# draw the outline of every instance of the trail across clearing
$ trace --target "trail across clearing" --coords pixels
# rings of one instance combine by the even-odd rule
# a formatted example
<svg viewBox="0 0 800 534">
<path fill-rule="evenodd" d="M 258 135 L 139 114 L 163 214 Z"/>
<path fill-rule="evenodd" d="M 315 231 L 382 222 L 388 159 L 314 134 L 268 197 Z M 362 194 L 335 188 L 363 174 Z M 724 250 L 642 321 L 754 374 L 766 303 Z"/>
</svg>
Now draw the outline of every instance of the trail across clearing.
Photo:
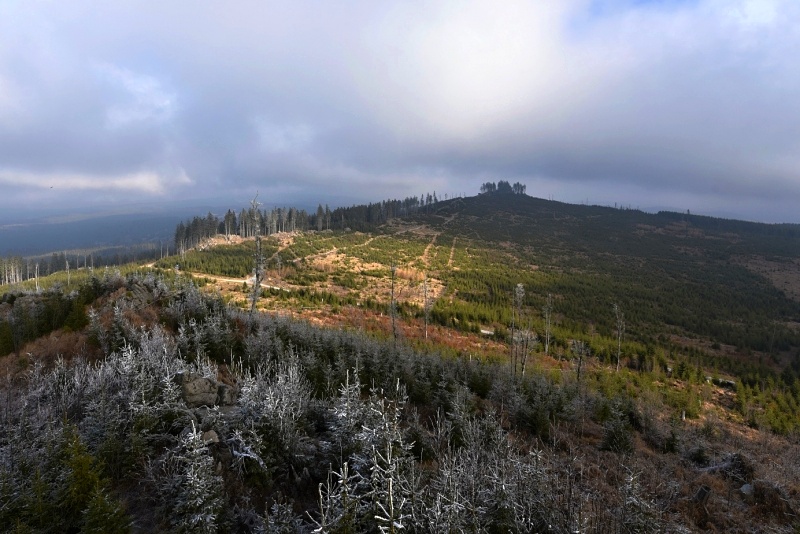
<svg viewBox="0 0 800 534">
<path fill-rule="evenodd" d="M 198 278 L 203 278 L 219 282 L 223 282 L 237 284 L 247 283 L 252 286 L 252 278 L 248 277 L 244 278 L 231 278 L 198 272 L 187 272 L 192 276 Z M 267 289 L 274 289 L 284 291 L 291 291 L 284 287 L 270 285 L 262 281 L 260 287 Z"/>
<path fill-rule="evenodd" d="M 435 243 L 440 234 L 441 233 L 435 233 L 432 238 L 430 242 L 426 247 L 424 251 L 421 259 L 427 270 L 430 266 L 430 251 L 435 245 Z"/>
</svg>

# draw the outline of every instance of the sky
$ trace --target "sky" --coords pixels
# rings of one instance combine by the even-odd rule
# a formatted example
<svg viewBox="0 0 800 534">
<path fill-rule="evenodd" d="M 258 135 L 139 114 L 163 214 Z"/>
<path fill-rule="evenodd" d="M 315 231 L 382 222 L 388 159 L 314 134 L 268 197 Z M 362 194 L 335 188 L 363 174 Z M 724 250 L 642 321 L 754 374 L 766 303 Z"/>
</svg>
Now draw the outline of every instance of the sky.
<svg viewBox="0 0 800 534">
<path fill-rule="evenodd" d="M 665 209 L 760 221 L 800 223 L 800 3 L 795 0 L 470 0 L 234 1 L 71 1 L 0 0 L 0 214 L 126 209 L 178 203 L 242 208 L 256 196 L 264 205 L 334 206 L 435 193 L 439 196 L 475 195 L 484 181 L 524 182 L 530 195 L 573 203 L 628 206 L 650 211 Z"/>
</svg>

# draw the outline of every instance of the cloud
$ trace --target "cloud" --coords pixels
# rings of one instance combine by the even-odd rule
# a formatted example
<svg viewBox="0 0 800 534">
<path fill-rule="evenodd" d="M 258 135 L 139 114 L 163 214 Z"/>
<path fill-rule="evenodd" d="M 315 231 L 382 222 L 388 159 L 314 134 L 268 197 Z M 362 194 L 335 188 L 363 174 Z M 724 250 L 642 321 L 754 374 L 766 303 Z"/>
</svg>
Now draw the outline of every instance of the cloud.
<svg viewBox="0 0 800 534">
<path fill-rule="evenodd" d="M 166 91 L 158 80 L 151 76 L 137 74 L 129 70 L 112 65 L 103 64 L 97 67 L 99 74 L 114 86 L 123 89 L 125 98 L 123 102 L 110 106 L 106 112 L 106 124 L 110 129 L 123 128 L 139 123 L 153 122 L 158 123 L 165 123 L 171 119 L 175 111 L 175 95 Z"/>
<path fill-rule="evenodd" d="M 266 152 L 281 153 L 299 152 L 304 150 L 309 146 L 315 135 L 312 127 L 305 124 L 276 124 L 261 118 L 255 118 L 253 121 L 253 126 L 256 131 L 259 147 Z"/>
<path fill-rule="evenodd" d="M 347 203 L 436 192 L 473 193 L 487 178 L 528 181 L 528 191 L 571 201 L 625 202 L 632 205 L 683 208 L 772 220 L 777 217 L 800 222 L 795 208 L 800 195 L 797 169 L 800 140 L 800 72 L 793 57 L 800 44 L 800 5 L 791 0 L 587 0 L 490 2 L 486 0 L 386 2 L 357 1 L 339 5 L 307 1 L 216 3 L 101 2 L 81 0 L 67 4 L 9 3 L 0 4 L 0 167 L 63 189 L 101 191 L 116 203 L 156 195 L 178 199 L 240 197 L 245 201 L 258 189 L 316 205 L 335 195 Z"/>
<path fill-rule="evenodd" d="M 182 168 L 171 175 L 166 175 L 148 171 L 119 175 L 104 176 L 69 173 L 33 173 L 25 171 L 0 170 L 0 184 L 12 188 L 21 188 L 29 190 L 51 190 L 56 189 L 55 193 L 60 193 L 64 190 L 75 192 L 87 192 L 103 190 L 108 190 L 149 195 L 163 195 L 170 186 L 190 185 L 192 181 Z"/>
</svg>

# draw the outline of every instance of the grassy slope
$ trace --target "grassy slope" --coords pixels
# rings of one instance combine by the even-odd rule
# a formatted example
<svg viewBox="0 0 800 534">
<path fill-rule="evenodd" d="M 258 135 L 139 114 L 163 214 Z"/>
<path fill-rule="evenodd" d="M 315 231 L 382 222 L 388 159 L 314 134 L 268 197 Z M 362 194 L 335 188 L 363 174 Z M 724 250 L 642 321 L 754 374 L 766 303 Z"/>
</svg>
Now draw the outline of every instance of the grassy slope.
<svg viewBox="0 0 800 534">
<path fill-rule="evenodd" d="M 648 214 L 639 211 L 564 204 L 521 195 L 484 195 L 441 202 L 434 213 L 391 222 L 375 234 L 314 232 L 282 240 L 275 238 L 265 240 L 269 286 L 291 291 L 270 290 L 263 304 L 267 310 L 315 309 L 344 306 L 362 306 L 383 311 L 391 298 L 391 265 L 398 267 L 394 295 L 406 316 L 422 316 L 424 277 L 428 276 L 428 296 L 434 301 L 432 319 L 443 326 L 455 326 L 464 331 L 503 330 L 510 325 L 511 296 L 517 282 L 525 285 L 525 313 L 537 332 L 544 330 L 540 311 L 549 293 L 554 296 L 557 333 L 564 349 L 569 338 L 587 339 L 594 351 L 610 358 L 616 327 L 611 305 L 617 303 L 625 315 L 629 357 L 642 352 L 700 350 L 705 365 L 741 374 L 754 365 L 786 366 L 800 346 L 800 229 L 795 225 L 767 225 L 672 213 Z M 252 242 L 190 253 L 183 259 L 168 258 L 159 265 L 166 268 L 181 262 L 186 270 L 243 280 L 251 270 Z M 243 302 L 247 295 L 240 285 L 218 281 L 219 288 Z"/>
<path fill-rule="evenodd" d="M 800 342 L 795 325 L 800 317 L 800 303 L 792 299 L 790 287 L 778 288 L 757 269 L 759 260 L 769 259 L 774 270 L 797 275 L 797 262 L 800 257 L 800 230 L 797 226 L 756 224 L 666 213 L 653 215 L 636 211 L 569 205 L 523 196 L 482 196 L 446 202 L 436 214 L 448 221 L 441 239 L 446 242 L 451 237 L 478 247 L 490 247 L 495 264 L 510 266 L 507 272 L 489 265 L 475 267 L 501 276 L 501 289 L 510 295 L 513 282 L 520 281 L 532 289 L 529 303 L 539 309 L 546 293 L 559 295 L 564 317 L 583 325 L 595 324 L 601 333 L 609 335 L 613 329 L 611 302 L 618 302 L 628 318 L 629 333 L 647 343 L 664 334 L 689 335 L 756 350 L 779 352 L 799 347 Z"/>
<path fill-rule="evenodd" d="M 609 302 L 620 302 L 630 323 L 627 337 L 641 340 L 625 345 L 626 360 L 635 363 L 635 351 L 648 349 L 647 343 L 655 343 L 659 350 L 677 350 L 674 341 L 704 345 L 710 353 L 713 339 L 692 321 L 659 323 L 659 312 L 668 317 L 701 317 L 714 312 L 714 323 L 748 329 L 755 340 L 776 342 L 781 338 L 775 325 L 797 321 L 796 304 L 753 270 L 745 269 L 749 257 L 762 257 L 773 265 L 791 266 L 797 238 L 788 227 L 773 227 L 662 215 L 564 205 L 523 197 L 481 197 L 444 203 L 435 215 L 393 223 L 380 234 L 308 234 L 271 243 L 270 283 L 291 291 L 271 291 L 262 304 L 318 320 L 347 320 L 352 328 L 390 329 L 385 307 L 367 302 L 388 300 L 389 268 L 393 260 L 399 267 L 397 293 L 401 301 L 412 303 L 420 288 L 419 272 L 429 271 L 439 313 L 460 316 L 459 327 L 470 321 L 470 313 L 497 317 L 496 328 L 502 327 L 513 287 L 519 281 L 525 283 L 529 315 L 539 324 L 538 310 L 547 292 L 556 294 L 558 361 L 536 353 L 531 370 L 531 385 L 566 392 L 575 387 L 578 360 L 568 350 L 570 338 L 584 336 L 597 349 L 610 342 L 613 331 Z M 624 369 L 617 375 L 606 359 L 590 357 L 583 365 L 585 396 L 573 405 L 555 407 L 551 424 L 523 417 L 513 423 L 514 441 L 528 441 L 527 431 L 548 435 L 543 444 L 548 455 L 576 458 L 582 481 L 601 493 L 609 491 L 603 484 L 622 485 L 623 466 L 639 474 L 641 484 L 665 506 L 662 513 L 680 523 L 728 530 L 773 520 L 791 529 L 769 503 L 749 503 L 738 494 L 739 478 L 704 470 L 739 452 L 755 470 L 755 480 L 784 489 L 792 506 L 797 507 L 797 483 L 789 474 L 797 452 L 796 437 L 787 439 L 745 425 L 768 428 L 770 410 L 781 410 L 796 420 L 798 414 L 781 405 L 774 386 L 733 392 L 707 384 L 691 370 L 668 377 L 658 369 Z M 620 462 L 615 454 L 600 450 L 615 403 L 633 403 L 634 453 Z M 739 303 L 774 329 L 761 332 L 745 325 L 728 302 Z M 502 344 L 459 331 L 470 351 L 505 351 Z M 492 411 L 488 386 L 495 377 L 466 380 L 485 410 Z M 408 341 L 422 334 L 411 304 L 404 309 L 403 332 Z M 714 490 L 706 512 L 691 503 L 692 496 L 703 484 Z M 435 343 L 451 343 L 456 331 L 440 326 L 432 330 Z M 665 452 L 671 431 L 678 434 L 675 452 Z M 143 320 L 142 306 L 127 306 L 134 320 Z M 121 302 L 138 294 L 135 286 L 119 293 Z M 670 364 L 688 362 L 680 352 L 668 355 Z M 737 357 L 755 359 L 768 355 L 742 350 Z M 422 395 L 418 409 L 433 410 L 431 399 Z M 19 356 L 5 363 L 23 369 L 26 358 Z M 33 345 L 19 351 L 36 355 L 46 347 Z M 239 352 L 236 343 L 219 351 L 224 355 Z M 524 406 L 539 407 L 544 400 L 532 397 Z M 504 399 L 498 408 L 502 418 L 507 415 Z M 110 322 L 113 302 L 104 304 Z M 224 248 L 197 253 L 202 258 Z M 59 347 L 51 347 L 53 355 L 66 353 Z M 236 262 L 248 256 L 237 251 Z M 283 258 L 279 269 L 274 254 Z M 689 419 L 679 421 L 684 410 Z"/>
</svg>

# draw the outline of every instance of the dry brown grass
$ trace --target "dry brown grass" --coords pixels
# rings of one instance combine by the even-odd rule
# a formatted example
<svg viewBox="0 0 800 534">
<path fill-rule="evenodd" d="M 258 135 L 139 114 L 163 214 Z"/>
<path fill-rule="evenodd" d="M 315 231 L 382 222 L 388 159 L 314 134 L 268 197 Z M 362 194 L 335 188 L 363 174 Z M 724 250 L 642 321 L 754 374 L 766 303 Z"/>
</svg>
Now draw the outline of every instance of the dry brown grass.
<svg viewBox="0 0 800 534">
<path fill-rule="evenodd" d="M 424 273 L 418 270 L 410 268 L 397 268 L 396 271 L 396 277 L 400 279 L 409 281 L 414 282 L 422 282 L 424 279 Z"/>
</svg>

